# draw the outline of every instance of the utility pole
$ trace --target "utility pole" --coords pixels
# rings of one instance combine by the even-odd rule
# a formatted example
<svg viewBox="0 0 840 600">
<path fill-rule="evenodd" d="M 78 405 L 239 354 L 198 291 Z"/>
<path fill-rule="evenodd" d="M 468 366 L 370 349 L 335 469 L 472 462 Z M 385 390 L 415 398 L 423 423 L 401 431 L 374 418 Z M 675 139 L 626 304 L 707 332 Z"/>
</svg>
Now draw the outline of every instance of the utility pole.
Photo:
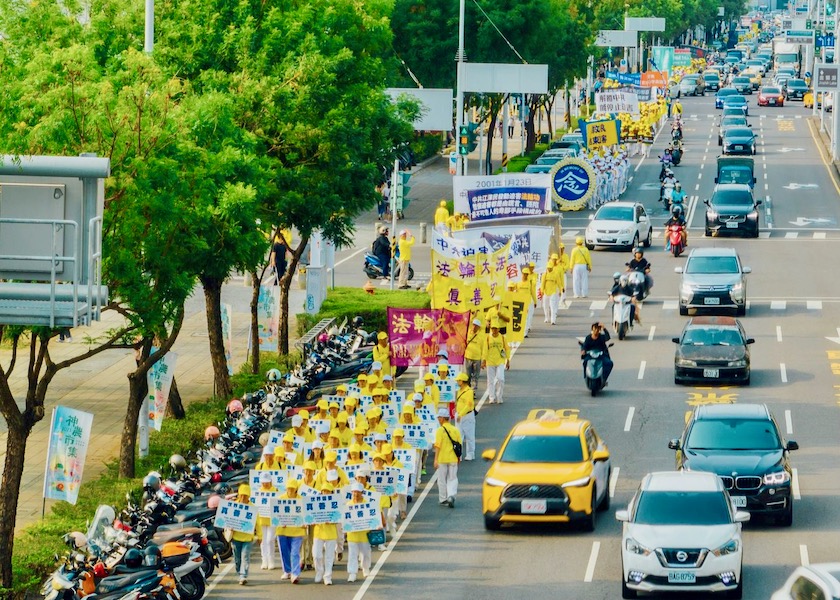
<svg viewBox="0 0 840 600">
<path fill-rule="evenodd" d="M 462 85 L 465 37 L 465 4 L 466 0 L 460 0 L 459 13 L 459 42 L 457 58 L 456 85 L 456 123 L 455 132 L 459 135 L 460 129 L 464 122 L 463 119 L 464 106 Z M 459 151 L 459 136 L 456 134 L 456 175 L 466 175 L 468 155 L 461 155 Z"/>
</svg>

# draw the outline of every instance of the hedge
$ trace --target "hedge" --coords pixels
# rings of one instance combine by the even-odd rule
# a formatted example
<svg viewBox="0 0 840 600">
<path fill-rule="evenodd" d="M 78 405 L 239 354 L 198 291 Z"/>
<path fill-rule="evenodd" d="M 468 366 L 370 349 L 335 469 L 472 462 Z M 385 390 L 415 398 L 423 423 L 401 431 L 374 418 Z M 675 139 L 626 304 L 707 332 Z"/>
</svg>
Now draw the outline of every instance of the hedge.
<svg viewBox="0 0 840 600">
<path fill-rule="evenodd" d="M 430 307 L 430 298 L 428 294 L 412 290 L 386 290 L 376 289 L 374 294 L 368 294 L 362 288 L 337 287 L 329 291 L 319 313 L 314 315 L 304 313 L 296 315 L 297 323 L 297 337 L 301 337 L 323 318 L 335 317 L 338 325 L 346 318 L 350 320 L 357 315 L 364 319 L 364 330 L 371 331 L 387 330 L 387 306 L 418 309 Z"/>
</svg>

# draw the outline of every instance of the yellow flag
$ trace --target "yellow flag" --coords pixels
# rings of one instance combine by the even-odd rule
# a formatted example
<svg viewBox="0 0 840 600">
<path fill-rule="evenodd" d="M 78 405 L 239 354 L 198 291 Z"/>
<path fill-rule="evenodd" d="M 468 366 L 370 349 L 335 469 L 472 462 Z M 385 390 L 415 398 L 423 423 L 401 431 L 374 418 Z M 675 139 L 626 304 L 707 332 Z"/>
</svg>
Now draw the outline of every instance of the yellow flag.
<svg viewBox="0 0 840 600">
<path fill-rule="evenodd" d="M 523 290 L 506 291 L 505 301 L 510 305 L 511 322 L 504 337 L 510 343 L 524 341 L 525 331 L 528 311 L 532 303 L 529 289 L 521 289 Z"/>
</svg>

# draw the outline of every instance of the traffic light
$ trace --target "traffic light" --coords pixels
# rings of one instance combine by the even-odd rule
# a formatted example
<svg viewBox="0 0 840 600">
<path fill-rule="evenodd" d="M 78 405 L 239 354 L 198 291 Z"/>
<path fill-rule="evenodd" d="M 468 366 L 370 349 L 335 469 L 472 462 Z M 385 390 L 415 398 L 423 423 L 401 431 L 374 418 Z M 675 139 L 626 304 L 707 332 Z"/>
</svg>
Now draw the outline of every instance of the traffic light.
<svg viewBox="0 0 840 600">
<path fill-rule="evenodd" d="M 470 131 L 468 125 L 462 125 L 459 129 L 459 142 L 458 146 L 459 154 L 463 155 L 467 155 L 470 151 L 469 147 L 470 143 Z"/>
<path fill-rule="evenodd" d="M 403 210 L 408 204 L 408 194 L 411 188 L 407 184 L 412 174 L 405 172 L 398 172 L 395 200 L 395 210 Z"/>
</svg>

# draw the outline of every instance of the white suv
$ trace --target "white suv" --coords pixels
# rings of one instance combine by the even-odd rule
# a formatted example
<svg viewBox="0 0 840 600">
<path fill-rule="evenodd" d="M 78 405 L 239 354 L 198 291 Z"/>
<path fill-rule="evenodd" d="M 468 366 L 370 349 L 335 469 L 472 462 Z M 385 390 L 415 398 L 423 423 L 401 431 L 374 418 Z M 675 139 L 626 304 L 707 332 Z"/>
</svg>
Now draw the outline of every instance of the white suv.
<svg viewBox="0 0 840 600">
<path fill-rule="evenodd" d="M 623 523 L 622 542 L 622 598 L 636 598 L 637 592 L 682 591 L 726 592 L 729 598 L 742 598 L 742 554 L 741 524 L 749 520 L 749 513 L 735 510 L 728 494 L 718 476 L 712 473 L 689 471 L 656 472 L 646 475 L 626 510 L 616 511 L 616 518 Z"/>
</svg>

